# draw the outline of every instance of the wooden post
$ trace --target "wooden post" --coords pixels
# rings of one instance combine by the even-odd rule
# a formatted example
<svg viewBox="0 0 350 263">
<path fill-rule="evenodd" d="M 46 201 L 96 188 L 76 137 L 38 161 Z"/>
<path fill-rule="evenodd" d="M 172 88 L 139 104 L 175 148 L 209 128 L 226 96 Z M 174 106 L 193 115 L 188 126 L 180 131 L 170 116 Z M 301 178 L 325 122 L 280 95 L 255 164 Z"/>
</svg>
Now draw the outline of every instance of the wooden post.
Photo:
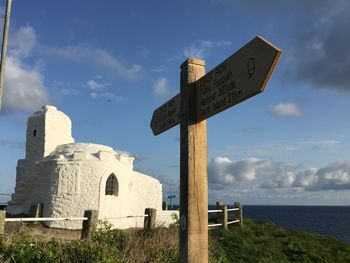
<svg viewBox="0 0 350 263">
<path fill-rule="evenodd" d="M 217 212 L 217 222 L 222 224 L 223 229 L 226 230 L 227 230 L 228 224 L 227 225 L 228 219 L 227 205 L 221 202 L 217 202 L 216 205 L 218 210 L 222 210 L 222 212 Z"/>
<path fill-rule="evenodd" d="M 225 205 L 222 207 L 223 213 L 222 211 L 223 217 L 223 226 L 224 230 L 227 230 L 228 228 L 228 216 L 227 205 Z"/>
<path fill-rule="evenodd" d="M 205 75 L 204 61 L 196 58 L 189 58 L 181 66 L 180 93 L 154 111 L 150 125 L 154 135 L 157 135 L 180 123 L 180 262 L 193 262 L 208 263 L 208 190 L 207 157 L 206 119 L 264 91 L 265 87 L 280 56 L 281 51 L 261 37 L 256 37 L 234 54 Z M 259 61 L 259 70 L 255 71 L 255 61 Z M 249 68 L 245 68 L 248 62 Z"/>
<path fill-rule="evenodd" d="M 189 262 L 208 263 L 208 188 L 207 165 L 207 151 L 206 120 L 195 123 L 195 111 L 196 99 L 194 87 L 191 83 L 193 83 L 205 74 L 205 61 L 193 58 L 189 58 L 181 66 L 180 90 L 181 96 L 181 111 L 180 134 L 180 262 Z"/>
<path fill-rule="evenodd" d="M 167 203 L 166 201 L 162 203 L 162 210 L 168 210 L 168 201 Z"/>
<path fill-rule="evenodd" d="M 216 223 L 220 223 L 222 221 L 221 218 L 222 215 L 221 212 L 216 212 Z M 224 205 L 223 202 L 217 201 L 216 204 L 216 208 L 217 210 L 221 209 L 220 207 Z"/>
<path fill-rule="evenodd" d="M 4 234 L 5 227 L 6 211 L 4 210 L 0 210 L 0 235 L 3 234 Z"/>
<path fill-rule="evenodd" d="M 243 225 L 243 215 L 242 206 L 240 202 L 235 202 L 234 205 L 235 208 L 239 208 L 240 209 L 236 211 L 236 217 L 239 221 L 240 225 Z"/>
<path fill-rule="evenodd" d="M 81 238 L 84 239 L 91 239 L 92 235 L 93 227 L 97 227 L 96 226 L 98 222 L 98 211 L 94 210 L 86 210 L 84 213 L 84 217 L 87 217 L 88 219 L 83 221 L 82 228 Z"/>
<path fill-rule="evenodd" d="M 144 228 L 145 230 L 149 230 L 154 228 L 156 224 L 156 216 L 157 210 L 153 208 L 146 208 L 145 210 L 145 214 L 147 215 L 149 215 L 144 218 Z"/>
</svg>

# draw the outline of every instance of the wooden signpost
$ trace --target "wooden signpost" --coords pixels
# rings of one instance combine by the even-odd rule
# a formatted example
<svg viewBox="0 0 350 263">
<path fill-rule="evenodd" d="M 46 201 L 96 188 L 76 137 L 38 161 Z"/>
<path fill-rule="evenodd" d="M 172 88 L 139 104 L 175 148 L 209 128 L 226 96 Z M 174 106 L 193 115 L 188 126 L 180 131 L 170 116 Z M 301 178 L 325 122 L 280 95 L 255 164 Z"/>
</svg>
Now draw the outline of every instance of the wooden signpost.
<svg viewBox="0 0 350 263">
<path fill-rule="evenodd" d="M 151 122 L 151 127 L 154 134 L 155 135 L 157 135 L 167 130 L 180 123 L 180 103 L 181 99 L 180 94 L 178 94 L 160 107 L 154 111 L 153 116 Z"/>
<path fill-rule="evenodd" d="M 180 123 L 180 262 L 193 262 L 204 263 L 208 262 L 208 194 L 207 159 L 206 119 L 253 96 L 263 92 L 281 54 L 281 50 L 276 47 L 261 37 L 256 37 L 243 47 L 205 75 L 204 60 L 190 58 L 181 65 L 180 93 L 154 111 L 150 126 L 155 136 Z"/>
</svg>

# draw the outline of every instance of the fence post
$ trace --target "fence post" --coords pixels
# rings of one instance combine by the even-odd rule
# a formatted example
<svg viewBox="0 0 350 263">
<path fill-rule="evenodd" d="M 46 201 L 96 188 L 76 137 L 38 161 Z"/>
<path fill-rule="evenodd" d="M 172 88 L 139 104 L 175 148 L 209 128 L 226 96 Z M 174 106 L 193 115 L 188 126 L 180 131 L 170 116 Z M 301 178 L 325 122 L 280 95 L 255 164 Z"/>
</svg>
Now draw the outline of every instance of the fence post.
<svg viewBox="0 0 350 263">
<path fill-rule="evenodd" d="M 84 213 L 84 217 L 87 217 L 88 219 L 83 221 L 82 228 L 81 238 L 84 239 L 91 239 L 93 227 L 97 225 L 98 219 L 98 211 L 94 210 L 85 210 Z"/>
<path fill-rule="evenodd" d="M 168 210 L 168 201 L 167 203 L 166 201 L 162 203 L 162 210 Z"/>
<path fill-rule="evenodd" d="M 222 212 L 217 212 L 217 222 L 222 224 L 223 229 L 226 230 L 227 230 L 227 224 L 228 220 L 227 207 L 224 203 L 220 202 L 218 202 L 217 201 L 216 206 L 218 210 L 222 210 Z"/>
<path fill-rule="evenodd" d="M 239 208 L 240 209 L 236 211 L 236 217 L 239 221 L 240 225 L 243 225 L 243 215 L 242 204 L 239 202 L 235 202 L 234 205 L 235 208 Z"/>
<path fill-rule="evenodd" d="M 221 207 L 222 213 L 222 226 L 224 230 L 227 230 L 228 226 L 228 218 L 227 205 L 225 205 Z"/>
<path fill-rule="evenodd" d="M 216 212 L 216 219 L 217 223 L 221 222 L 221 212 Z M 221 202 L 217 201 L 216 204 L 216 209 L 218 210 L 221 208 L 219 207 L 223 205 L 223 202 Z"/>
<path fill-rule="evenodd" d="M 149 215 L 144 218 L 144 229 L 147 230 L 153 229 L 155 227 L 156 219 L 156 214 L 157 210 L 153 208 L 146 208 L 145 210 L 145 214 L 147 215 Z"/>
<path fill-rule="evenodd" d="M 4 210 L 0 210 L 0 235 L 3 234 L 4 234 L 5 226 L 6 211 Z"/>
</svg>

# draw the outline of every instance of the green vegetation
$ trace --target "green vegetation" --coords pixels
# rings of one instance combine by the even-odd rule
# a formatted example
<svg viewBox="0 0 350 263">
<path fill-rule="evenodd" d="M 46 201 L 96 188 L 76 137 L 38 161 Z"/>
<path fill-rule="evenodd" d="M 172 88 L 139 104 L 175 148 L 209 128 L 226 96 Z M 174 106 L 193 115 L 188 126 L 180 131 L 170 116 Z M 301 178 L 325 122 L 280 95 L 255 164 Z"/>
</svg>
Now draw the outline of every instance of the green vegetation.
<svg viewBox="0 0 350 263">
<path fill-rule="evenodd" d="M 176 224 L 169 228 L 158 228 L 151 231 L 135 230 L 112 230 L 108 224 L 103 223 L 101 228 L 95 229 L 92 240 L 88 241 L 66 241 L 53 239 L 49 241 L 39 237 L 34 237 L 24 234 L 16 234 L 11 237 L 0 237 L 0 261 L 7 262 L 92 262 L 178 262 L 178 228 Z M 285 230 L 271 223 L 258 223 L 247 219 L 242 227 L 235 226 L 226 231 L 215 229 L 209 231 L 210 262 L 242 262 L 246 263 L 261 262 L 276 262 L 280 263 L 287 262 L 315 262 L 319 263 L 326 262 L 350 262 L 350 246 L 331 238 L 305 232 Z"/>
<path fill-rule="evenodd" d="M 237 227 L 226 232 L 219 229 L 210 231 L 210 251 L 212 262 L 225 262 L 229 263 L 233 262 L 250 263 L 256 262 L 263 263 L 279 262 L 277 263 L 292 262 L 301 262 L 306 263 L 313 262 L 317 263 L 326 262 L 342 263 L 340 262 L 350 262 L 350 245 L 342 243 L 336 239 L 306 232 L 298 231 L 286 230 L 271 223 L 262 222 L 258 223 L 247 219 L 243 227 Z"/>
</svg>

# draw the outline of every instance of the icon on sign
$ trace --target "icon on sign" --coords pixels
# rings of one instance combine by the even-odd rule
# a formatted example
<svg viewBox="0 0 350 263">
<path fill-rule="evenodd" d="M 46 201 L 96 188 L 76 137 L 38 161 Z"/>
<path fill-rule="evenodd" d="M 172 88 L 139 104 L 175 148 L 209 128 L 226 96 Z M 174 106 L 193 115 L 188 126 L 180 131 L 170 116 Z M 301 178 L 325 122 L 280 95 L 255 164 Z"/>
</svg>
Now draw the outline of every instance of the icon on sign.
<svg viewBox="0 0 350 263">
<path fill-rule="evenodd" d="M 185 231 L 187 226 L 187 221 L 185 216 L 183 215 L 182 214 L 180 222 L 181 228 L 184 232 Z"/>
<path fill-rule="evenodd" d="M 251 57 L 252 58 L 249 58 L 247 65 L 248 74 L 249 78 L 251 78 L 255 71 L 255 59 Z"/>
</svg>

